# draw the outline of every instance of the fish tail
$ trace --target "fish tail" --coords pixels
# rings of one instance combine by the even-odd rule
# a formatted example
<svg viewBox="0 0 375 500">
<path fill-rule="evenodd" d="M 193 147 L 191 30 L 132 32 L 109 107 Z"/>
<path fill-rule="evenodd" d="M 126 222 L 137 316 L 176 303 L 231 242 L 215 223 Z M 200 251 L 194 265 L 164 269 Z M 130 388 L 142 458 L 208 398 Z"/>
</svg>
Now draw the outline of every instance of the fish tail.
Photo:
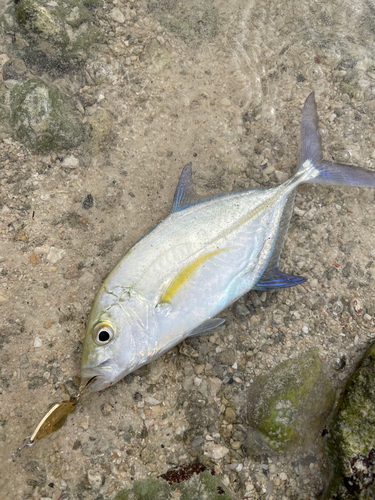
<svg viewBox="0 0 375 500">
<path fill-rule="evenodd" d="M 298 183 L 316 183 L 330 185 L 343 185 L 363 187 L 375 187 L 375 171 L 368 170 L 360 167 L 349 165 L 331 162 L 323 160 L 321 138 L 318 128 L 318 117 L 314 91 L 306 99 L 302 113 L 297 170 L 295 177 Z"/>
<path fill-rule="evenodd" d="M 375 187 L 375 171 L 368 170 L 363 168 L 345 164 L 335 163 L 323 160 L 320 164 L 312 167 L 314 171 L 311 178 L 306 180 L 302 180 L 302 182 L 311 183 L 316 183 L 330 185 L 343 185 L 363 187 Z"/>
</svg>

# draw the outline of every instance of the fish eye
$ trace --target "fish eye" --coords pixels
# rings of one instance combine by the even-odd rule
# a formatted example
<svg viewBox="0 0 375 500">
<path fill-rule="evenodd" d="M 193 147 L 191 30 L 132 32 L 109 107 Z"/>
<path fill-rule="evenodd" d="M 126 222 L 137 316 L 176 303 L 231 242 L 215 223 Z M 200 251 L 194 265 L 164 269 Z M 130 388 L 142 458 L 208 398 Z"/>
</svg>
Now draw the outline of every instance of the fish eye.
<svg viewBox="0 0 375 500">
<path fill-rule="evenodd" d="M 96 345 L 101 346 L 108 344 L 114 337 L 114 331 L 112 327 L 108 325 L 100 325 L 94 330 L 93 335 L 93 339 Z"/>
</svg>

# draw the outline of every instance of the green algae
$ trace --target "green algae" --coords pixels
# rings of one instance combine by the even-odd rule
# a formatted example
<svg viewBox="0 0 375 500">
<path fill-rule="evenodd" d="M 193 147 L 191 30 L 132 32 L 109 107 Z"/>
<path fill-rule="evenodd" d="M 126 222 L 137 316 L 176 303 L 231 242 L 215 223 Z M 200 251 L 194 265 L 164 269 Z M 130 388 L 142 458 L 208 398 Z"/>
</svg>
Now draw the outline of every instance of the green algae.
<svg viewBox="0 0 375 500">
<path fill-rule="evenodd" d="M 79 114 L 75 108 L 74 102 L 58 90 L 39 79 L 35 78 L 14 87 L 10 93 L 11 109 L 11 124 L 15 135 L 17 139 L 31 149 L 40 153 L 75 148 L 83 139 L 83 129 Z"/>
<path fill-rule="evenodd" d="M 335 410 L 328 428 L 328 433 L 325 446 L 327 456 L 332 466 L 332 477 L 326 493 L 325 499 L 336 498 L 338 493 L 342 499 L 365 498 L 368 494 L 375 495 L 375 473 L 368 473 L 365 468 L 375 467 L 375 343 L 366 352 L 359 366 L 345 386 Z"/>
<path fill-rule="evenodd" d="M 249 392 L 248 423 L 255 432 L 253 438 L 249 435 L 249 452 L 270 451 L 276 452 L 293 451 L 315 440 L 331 410 L 335 399 L 335 393 L 333 388 L 323 372 L 317 349 L 311 349 L 297 358 L 291 359 L 274 368 L 268 375 L 259 377 L 254 382 Z"/>
<path fill-rule="evenodd" d="M 34 36 L 33 40 L 39 41 L 39 49 L 45 53 L 49 58 L 57 60 L 59 65 L 63 63 L 72 66 L 87 59 L 87 51 L 100 37 L 101 31 L 95 24 L 95 20 L 91 11 L 95 4 L 78 0 L 67 0 L 63 2 L 50 2 L 46 0 L 21 0 L 16 6 L 16 19 L 21 26 L 25 27 L 28 32 Z"/>
</svg>

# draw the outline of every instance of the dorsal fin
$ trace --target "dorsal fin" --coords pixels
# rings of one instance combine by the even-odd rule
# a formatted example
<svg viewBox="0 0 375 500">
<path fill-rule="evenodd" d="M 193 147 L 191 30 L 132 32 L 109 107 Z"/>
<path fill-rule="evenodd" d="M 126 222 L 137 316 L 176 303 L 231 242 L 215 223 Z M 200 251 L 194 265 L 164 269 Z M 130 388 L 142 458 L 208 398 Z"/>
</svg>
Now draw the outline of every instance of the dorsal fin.
<svg viewBox="0 0 375 500">
<path fill-rule="evenodd" d="M 176 188 L 171 214 L 185 207 L 193 204 L 201 200 L 195 191 L 193 182 L 192 177 L 192 163 L 188 163 L 182 171 L 177 188 Z"/>
</svg>

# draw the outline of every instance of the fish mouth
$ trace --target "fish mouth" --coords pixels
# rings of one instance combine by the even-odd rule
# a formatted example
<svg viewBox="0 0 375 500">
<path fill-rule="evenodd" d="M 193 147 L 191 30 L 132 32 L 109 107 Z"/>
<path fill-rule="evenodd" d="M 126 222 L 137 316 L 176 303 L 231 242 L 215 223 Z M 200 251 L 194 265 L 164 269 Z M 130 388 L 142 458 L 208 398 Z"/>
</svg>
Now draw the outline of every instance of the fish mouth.
<svg viewBox="0 0 375 500">
<path fill-rule="evenodd" d="M 85 387 L 88 386 L 90 391 L 97 391 L 102 390 L 111 385 L 116 376 L 117 372 L 115 368 L 118 368 L 106 361 L 96 366 L 84 368 L 81 373 L 82 381 L 87 380 Z"/>
</svg>

